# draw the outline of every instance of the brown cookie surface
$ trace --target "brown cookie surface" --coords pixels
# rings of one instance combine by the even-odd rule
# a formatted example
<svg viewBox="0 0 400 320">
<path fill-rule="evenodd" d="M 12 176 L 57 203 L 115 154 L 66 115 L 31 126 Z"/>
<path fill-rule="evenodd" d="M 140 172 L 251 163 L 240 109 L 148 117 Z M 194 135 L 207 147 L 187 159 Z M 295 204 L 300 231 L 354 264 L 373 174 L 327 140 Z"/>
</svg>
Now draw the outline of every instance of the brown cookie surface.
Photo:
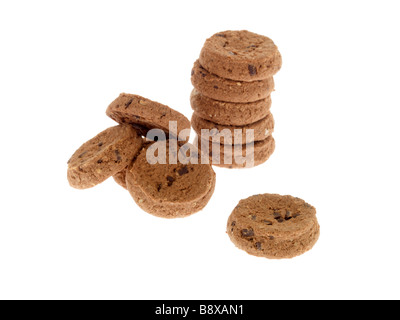
<svg viewBox="0 0 400 320">
<path fill-rule="evenodd" d="M 190 98 L 191 108 L 202 118 L 209 121 L 220 124 L 240 126 L 256 122 L 256 121 L 260 120 L 268 115 L 271 105 L 271 98 L 269 95 L 267 98 L 253 102 L 247 103 L 236 103 L 220 101 L 209 98 L 203 95 L 195 89 L 193 89 Z"/>
<path fill-rule="evenodd" d="M 318 240 L 320 229 L 316 216 L 316 212 L 315 208 L 301 199 L 287 195 L 283 196 L 276 194 L 262 194 L 252 196 L 239 202 L 229 217 L 227 225 L 227 232 L 232 242 L 239 248 L 250 254 L 257 256 L 275 259 L 290 258 L 300 255 L 311 249 Z"/>
<path fill-rule="evenodd" d="M 193 143 L 198 147 L 199 153 L 206 152 L 203 156 L 208 157 L 211 164 L 220 167 L 233 169 L 248 168 L 254 167 L 260 165 L 268 160 L 275 150 L 275 141 L 271 134 L 268 138 L 261 141 L 257 141 L 252 144 L 238 145 L 233 146 L 216 143 L 209 141 L 201 140 L 197 135 Z"/>
<path fill-rule="evenodd" d="M 274 127 L 274 119 L 271 113 L 270 113 L 264 118 L 254 123 L 242 126 L 234 126 L 222 125 L 203 119 L 194 112 L 191 119 L 191 124 L 196 133 L 204 139 L 206 139 L 206 136 L 202 136 L 201 132 L 202 128 L 210 131 L 209 139 L 215 142 L 220 141 L 225 144 L 244 144 L 256 141 L 260 141 L 265 139 L 272 134 Z M 223 138 L 226 133 L 232 137 L 232 142 L 226 141 Z M 253 130 L 253 135 L 248 135 L 248 130 Z"/>
<path fill-rule="evenodd" d="M 141 131 L 142 135 L 146 136 L 147 132 L 152 129 L 162 129 L 165 133 L 169 133 L 173 136 L 179 135 L 184 129 L 190 129 L 190 122 L 184 115 L 173 109 L 165 105 L 137 95 L 122 93 L 107 108 L 106 113 L 108 116 L 119 123 L 123 124 L 127 123 L 134 126 Z M 176 121 L 177 125 L 177 132 L 170 132 L 170 121 Z"/>
<path fill-rule="evenodd" d="M 282 63 L 282 59 L 277 47 L 271 39 L 265 36 L 250 32 L 245 29 L 240 31 L 228 31 L 220 32 L 207 39 L 201 51 L 199 60 L 201 65 L 210 72 L 223 78 L 241 81 L 252 81 L 265 79 L 272 76 L 280 70 Z"/>
<path fill-rule="evenodd" d="M 72 155 L 68 162 L 67 178 L 71 186 L 78 189 L 84 189 L 92 187 L 100 183 L 119 172 L 129 165 L 141 148 L 143 142 L 142 138 L 134 128 L 128 125 L 119 125 L 107 129 L 85 143 Z"/>
<path fill-rule="evenodd" d="M 263 80 L 257 80 L 250 82 L 236 81 L 223 78 L 209 72 L 203 67 L 200 64 L 198 60 L 194 64 L 191 74 L 191 81 L 196 90 L 205 96 L 216 100 L 223 101 L 241 103 L 246 103 L 264 99 L 268 97 L 274 89 L 274 81 L 272 77 L 267 78 Z"/>
<path fill-rule="evenodd" d="M 113 175 L 113 178 L 117 184 L 118 184 L 124 188 L 127 189 L 126 182 L 126 172 L 127 168 L 125 168 L 125 169 Z"/>
<path fill-rule="evenodd" d="M 126 180 L 128 190 L 137 204 L 145 211 L 159 217 L 170 218 L 185 217 L 203 209 L 210 199 L 214 191 L 216 178 L 211 165 L 207 164 L 201 164 L 197 152 L 194 152 L 188 160 L 196 157 L 198 164 L 188 163 L 180 163 L 179 154 L 189 156 L 189 154 L 184 152 L 185 146 L 190 146 L 193 151 L 196 151 L 194 146 L 189 144 L 179 144 L 175 151 L 170 151 L 170 142 L 160 141 L 153 143 L 149 143 L 145 146 L 127 171 Z M 159 163 L 154 163 L 154 154 L 158 157 L 164 153 L 167 155 L 165 164 Z M 171 163 L 171 159 L 175 159 L 176 164 Z"/>
</svg>

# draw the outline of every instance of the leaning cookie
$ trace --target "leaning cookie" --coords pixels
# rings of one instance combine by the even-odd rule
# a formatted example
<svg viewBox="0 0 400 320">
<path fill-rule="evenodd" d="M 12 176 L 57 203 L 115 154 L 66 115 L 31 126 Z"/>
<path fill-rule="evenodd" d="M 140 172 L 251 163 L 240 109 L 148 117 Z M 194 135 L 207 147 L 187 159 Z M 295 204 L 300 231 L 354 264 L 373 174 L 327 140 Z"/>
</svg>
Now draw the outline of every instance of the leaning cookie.
<svg viewBox="0 0 400 320">
<path fill-rule="evenodd" d="M 121 124 L 130 124 L 137 128 L 141 133 L 142 135 L 146 136 L 147 132 L 152 129 L 160 129 L 168 135 L 169 134 L 176 137 L 184 131 L 185 129 L 188 134 L 190 133 L 190 122 L 184 115 L 173 109 L 167 106 L 138 95 L 122 93 L 107 108 L 106 113 L 109 117 Z M 172 124 L 176 123 L 176 128 L 172 129 L 176 132 L 169 132 Z M 188 135 L 183 138 L 187 141 L 189 139 L 189 135 Z"/>
<path fill-rule="evenodd" d="M 113 175 L 113 177 L 114 181 L 122 187 L 126 189 L 127 189 L 126 182 L 126 172 L 127 168 L 126 168 L 121 171 Z"/>
<path fill-rule="evenodd" d="M 202 134 L 202 130 L 208 130 L 209 134 L 209 140 L 213 140 L 215 142 L 220 141 L 220 143 L 231 144 L 243 144 L 250 143 L 254 141 L 260 141 L 265 139 L 272 134 L 274 127 L 274 119 L 271 112 L 264 118 L 256 122 L 242 126 L 234 126 L 222 125 L 203 119 L 195 112 L 192 114 L 191 123 L 193 128 L 196 133 L 204 139 L 208 138 Z M 231 137 L 233 141 L 228 141 L 221 139 L 224 137 Z"/>
<path fill-rule="evenodd" d="M 194 64 L 191 73 L 191 81 L 196 90 L 208 97 L 216 100 L 239 103 L 247 103 L 267 98 L 274 89 L 274 81 L 272 77 L 262 80 L 257 80 L 250 82 L 244 82 L 225 79 L 211 73 L 201 66 L 198 60 Z"/>
<path fill-rule="evenodd" d="M 250 168 L 261 165 L 267 161 L 273 153 L 275 149 L 275 141 L 272 135 L 261 141 L 257 141 L 252 144 L 236 145 L 227 145 L 214 143 L 208 140 L 203 140 L 196 136 L 193 144 L 198 147 L 199 153 L 206 153 L 205 156 L 212 165 L 225 168 L 234 169 Z M 208 160 L 203 160 L 204 163 Z"/>
<path fill-rule="evenodd" d="M 230 31 L 220 32 L 207 39 L 201 51 L 199 60 L 202 66 L 210 72 L 223 78 L 241 81 L 252 81 L 265 79 L 272 76 L 280 70 L 282 63 L 282 59 L 277 47 L 271 39 L 265 36 L 254 33 L 244 30 L 240 31 Z"/>
<path fill-rule="evenodd" d="M 283 196 L 275 194 L 259 194 L 240 201 L 229 217 L 227 225 L 227 232 L 232 242 L 239 248 L 252 255 L 274 259 L 291 258 L 302 254 L 311 249 L 318 240 L 320 232 L 320 227 L 317 220 L 315 208 L 301 199 L 287 195 Z"/>
<path fill-rule="evenodd" d="M 271 97 L 248 103 L 236 103 L 220 101 L 209 98 L 203 95 L 195 89 L 193 89 L 190 98 L 191 108 L 202 118 L 215 123 L 227 125 L 241 126 L 255 122 L 267 116 L 270 111 L 271 103 Z"/>
<path fill-rule="evenodd" d="M 142 137 L 138 133 L 133 127 L 126 125 L 119 125 L 107 129 L 85 143 L 72 155 L 68 162 L 67 178 L 71 186 L 78 189 L 84 189 L 92 187 L 100 183 L 124 169 L 130 164 L 132 160 L 141 148 L 143 141 Z"/>
<path fill-rule="evenodd" d="M 146 144 L 130 167 L 127 169 L 126 180 L 127 188 L 136 203 L 145 211 L 156 216 L 166 218 L 175 218 L 188 216 L 203 209 L 209 201 L 214 191 L 216 179 L 211 164 L 201 164 L 197 151 L 190 155 L 185 147 L 190 146 L 191 150 L 195 152 L 195 146 L 188 144 L 179 144 L 176 148 L 170 147 L 170 142 L 162 141 Z M 196 160 L 198 164 L 188 163 L 182 163 L 179 157 L 185 158 L 183 162 Z M 165 155 L 164 160 L 162 155 Z"/>
</svg>

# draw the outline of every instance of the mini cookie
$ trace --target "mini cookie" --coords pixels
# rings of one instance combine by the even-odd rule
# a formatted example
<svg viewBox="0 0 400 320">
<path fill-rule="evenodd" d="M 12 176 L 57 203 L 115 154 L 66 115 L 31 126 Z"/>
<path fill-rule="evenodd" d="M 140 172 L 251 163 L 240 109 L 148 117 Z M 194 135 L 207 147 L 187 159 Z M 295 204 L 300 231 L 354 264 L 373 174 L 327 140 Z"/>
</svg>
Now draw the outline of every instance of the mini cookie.
<svg viewBox="0 0 400 320">
<path fill-rule="evenodd" d="M 250 82 L 241 82 L 222 78 L 209 72 L 201 66 L 198 60 L 194 64 L 191 73 L 191 81 L 193 85 L 199 92 L 208 97 L 216 100 L 223 101 L 241 103 L 253 102 L 267 98 L 274 89 L 274 81 L 272 77 L 262 80 Z"/>
<path fill-rule="evenodd" d="M 183 151 L 189 145 L 192 151 L 196 151 L 195 146 L 188 144 L 179 144 L 175 152 L 170 153 L 170 142 L 166 141 L 160 141 L 152 143 L 146 144 L 127 171 L 126 180 L 128 190 L 137 204 L 145 211 L 158 217 L 169 218 L 185 217 L 203 209 L 210 199 L 214 191 L 215 185 L 215 174 L 210 164 L 200 164 L 199 155 L 195 152 L 191 155 L 190 159 L 196 159 L 198 164 L 189 163 L 183 164 L 179 159 L 172 156 L 178 154 L 189 155 Z M 154 162 L 154 153 L 158 158 L 164 151 L 167 155 L 165 164 L 158 163 L 150 164 Z M 172 163 L 171 159 L 175 159 L 176 164 Z"/>
<path fill-rule="evenodd" d="M 175 136 L 183 131 L 181 130 L 188 129 L 190 133 L 190 121 L 182 114 L 174 110 L 167 106 L 140 96 L 131 94 L 121 93 L 109 106 L 106 111 L 106 114 L 111 118 L 121 124 L 126 123 L 133 125 L 145 136 L 150 129 L 160 129 Z M 169 132 L 170 128 L 170 121 L 177 121 L 177 132 Z M 188 140 L 188 135 L 184 140 Z"/>
<path fill-rule="evenodd" d="M 216 142 L 220 139 L 222 144 L 222 137 L 228 131 L 233 139 L 231 143 L 228 141 L 223 143 L 226 144 L 244 144 L 249 143 L 255 141 L 260 141 L 265 139 L 272 134 L 274 127 L 274 119 L 271 113 L 270 113 L 264 118 L 254 123 L 242 126 L 235 126 L 221 125 L 204 119 L 200 117 L 194 112 L 191 120 L 192 126 L 196 133 L 201 137 L 201 130 L 206 129 L 210 131 L 209 140 Z M 248 130 L 254 130 L 253 135 L 254 136 L 248 135 Z M 208 137 L 202 136 L 203 140 Z"/>
<path fill-rule="evenodd" d="M 218 33 L 207 39 L 201 51 L 199 60 L 202 66 L 210 72 L 224 78 L 241 81 L 252 81 L 265 79 L 272 76 L 280 70 L 282 63 L 282 59 L 277 47 L 272 40 L 267 37 L 244 30 L 240 31 L 227 31 Z"/>
<path fill-rule="evenodd" d="M 124 169 L 130 164 L 132 160 L 141 148 L 143 140 L 136 130 L 130 126 L 124 125 L 120 125 L 106 129 L 85 143 L 72 155 L 68 162 L 67 178 L 71 186 L 78 189 L 83 189 L 92 187 L 100 183 Z"/>
<path fill-rule="evenodd" d="M 240 126 L 253 123 L 267 116 L 271 106 L 271 98 L 269 95 L 267 98 L 253 102 L 247 103 L 234 103 L 215 100 L 207 97 L 203 95 L 195 89 L 193 89 L 190 98 L 191 108 L 202 118 L 219 124 Z"/>
<path fill-rule="evenodd" d="M 227 232 L 232 242 L 239 248 L 252 255 L 274 259 L 291 258 L 302 254 L 311 249 L 319 238 L 320 228 L 316 216 L 316 209 L 301 199 L 287 195 L 283 196 L 275 194 L 259 194 L 240 201 L 229 217 L 227 225 Z"/>
<path fill-rule="evenodd" d="M 268 160 L 275 150 L 275 141 L 271 134 L 267 139 L 254 142 L 254 144 L 248 144 L 239 146 L 235 146 L 213 143 L 210 141 L 201 140 L 197 135 L 194 142 L 194 143 L 198 148 L 200 153 L 201 152 L 207 151 L 207 155 L 211 164 L 220 167 L 233 169 L 248 168 L 254 167 L 260 165 Z M 202 149 L 208 144 L 208 149 Z M 201 143 L 203 143 L 203 148 L 201 144 Z"/>
<path fill-rule="evenodd" d="M 114 175 L 113 174 L 113 178 L 117 184 L 118 184 L 124 188 L 127 189 L 126 182 L 126 172 L 127 168 L 125 168 L 125 169 L 119 172 Z"/>
</svg>

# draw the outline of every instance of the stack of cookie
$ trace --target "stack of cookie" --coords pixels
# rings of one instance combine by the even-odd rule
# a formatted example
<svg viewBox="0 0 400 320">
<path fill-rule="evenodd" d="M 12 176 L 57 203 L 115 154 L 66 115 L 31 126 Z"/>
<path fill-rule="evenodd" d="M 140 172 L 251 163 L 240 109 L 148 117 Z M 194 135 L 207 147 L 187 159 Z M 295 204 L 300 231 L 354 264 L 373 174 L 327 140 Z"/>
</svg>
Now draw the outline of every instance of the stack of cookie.
<svg viewBox="0 0 400 320">
<path fill-rule="evenodd" d="M 207 39 L 201 51 L 199 59 L 194 64 L 191 74 L 191 80 L 194 87 L 190 98 L 191 106 L 194 111 L 191 121 L 192 126 L 198 135 L 195 144 L 210 157 L 211 163 L 218 166 L 233 168 L 251 167 L 265 162 L 274 151 L 275 143 L 272 134 L 274 127 L 274 119 L 270 112 L 271 102 L 270 94 L 274 89 L 273 75 L 279 71 L 282 61 L 277 47 L 270 38 L 247 31 L 227 31 L 218 33 Z"/>
</svg>

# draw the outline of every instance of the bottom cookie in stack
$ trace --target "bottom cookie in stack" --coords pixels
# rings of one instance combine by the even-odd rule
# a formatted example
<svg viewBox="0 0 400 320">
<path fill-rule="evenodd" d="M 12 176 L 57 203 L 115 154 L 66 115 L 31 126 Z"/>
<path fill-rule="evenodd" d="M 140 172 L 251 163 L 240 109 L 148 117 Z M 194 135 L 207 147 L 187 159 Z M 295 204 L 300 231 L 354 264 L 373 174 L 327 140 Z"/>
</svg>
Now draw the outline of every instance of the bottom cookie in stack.
<svg viewBox="0 0 400 320">
<path fill-rule="evenodd" d="M 275 141 L 271 134 L 270 136 L 263 140 L 241 145 L 233 145 L 218 143 L 203 139 L 198 136 L 195 137 L 194 144 L 197 147 L 202 158 L 202 163 L 207 163 L 208 160 L 213 165 L 226 168 L 250 168 L 261 164 L 267 161 L 275 150 Z"/>
</svg>

